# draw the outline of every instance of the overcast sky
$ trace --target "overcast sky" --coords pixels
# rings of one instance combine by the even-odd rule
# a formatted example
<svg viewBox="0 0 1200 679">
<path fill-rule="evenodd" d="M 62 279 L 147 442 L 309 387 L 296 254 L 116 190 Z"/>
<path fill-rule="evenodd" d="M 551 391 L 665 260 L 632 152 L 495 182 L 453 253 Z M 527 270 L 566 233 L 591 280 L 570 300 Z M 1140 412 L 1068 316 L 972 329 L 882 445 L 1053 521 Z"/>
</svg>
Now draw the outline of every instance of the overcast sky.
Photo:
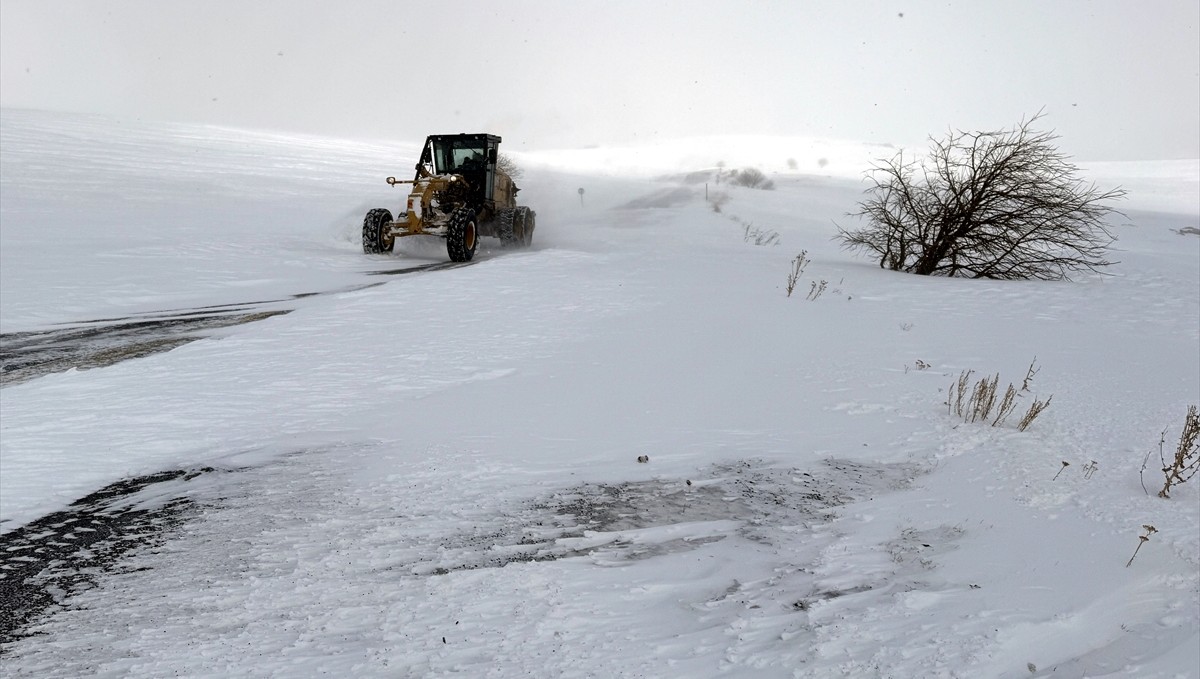
<svg viewBox="0 0 1200 679">
<path fill-rule="evenodd" d="M 1058 130 L 1063 148 L 1080 160 L 1200 158 L 1200 4 L 1197 0 L 882 2 L 653 1 L 299 0 L 4 0 L 0 7 L 0 106 L 117 114 L 129 118 L 187 121 L 363 138 L 415 140 L 437 132 L 487 131 L 502 135 L 512 150 L 610 145 L 684 136 L 732 133 L 786 134 L 908 144 L 949 129 L 995 129 L 1045 109 L 1045 127 Z"/>
</svg>

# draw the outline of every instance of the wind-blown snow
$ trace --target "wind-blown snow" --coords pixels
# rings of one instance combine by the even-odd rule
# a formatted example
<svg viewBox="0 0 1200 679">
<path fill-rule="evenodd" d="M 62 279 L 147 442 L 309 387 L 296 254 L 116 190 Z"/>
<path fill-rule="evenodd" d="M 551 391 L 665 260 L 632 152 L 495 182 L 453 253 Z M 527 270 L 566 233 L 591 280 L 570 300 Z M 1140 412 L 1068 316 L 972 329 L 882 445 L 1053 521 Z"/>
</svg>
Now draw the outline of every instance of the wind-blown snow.
<svg viewBox="0 0 1200 679">
<path fill-rule="evenodd" d="M 440 243 L 406 243 L 397 255 L 363 256 L 357 238 L 363 212 L 372 207 L 398 208 L 402 194 L 382 179 L 410 172 L 418 148 L 8 110 L 0 120 L 0 321 L 4 334 L 168 309 L 275 300 L 293 312 L 224 330 L 173 350 L 100 368 L 57 373 L 0 389 L 0 530 L 11 531 L 116 480 L 170 469 L 209 470 L 168 489 L 191 502 L 183 524 L 38 619 L 34 635 L 4 646 L 5 676 L 359 676 L 1200 677 L 1200 480 L 1155 498 L 1159 432 L 1177 437 L 1188 405 L 1200 402 L 1200 236 L 1199 163 L 1088 165 L 1099 184 L 1118 178 L 1131 190 L 1109 274 L 1059 283 L 935 279 L 894 274 L 840 250 L 830 236 L 859 197 L 870 147 L 813 142 L 820 168 L 799 151 L 738 157 L 698 140 L 654 150 L 654 163 L 605 149 L 527 156 L 520 199 L 539 213 L 533 249 L 508 252 L 487 241 L 471 266 L 390 276 L 376 273 L 445 259 Z M 1027 431 L 962 422 L 946 413 L 946 387 L 966 368 L 1020 385 L 1035 357 L 1039 369 L 1021 403 L 1053 395 L 1052 405 Z M 721 162 L 766 168 L 777 191 L 735 189 L 692 173 Z M 804 249 L 811 261 L 791 298 L 784 290 L 791 259 Z M 128 502 L 160 507 L 169 498 L 147 489 Z M 1144 523 L 1158 529 L 1128 568 Z M 778 233 L 777 245 L 755 246 L 750 230 Z M 704 201 L 705 191 L 728 196 L 719 214 Z"/>
</svg>

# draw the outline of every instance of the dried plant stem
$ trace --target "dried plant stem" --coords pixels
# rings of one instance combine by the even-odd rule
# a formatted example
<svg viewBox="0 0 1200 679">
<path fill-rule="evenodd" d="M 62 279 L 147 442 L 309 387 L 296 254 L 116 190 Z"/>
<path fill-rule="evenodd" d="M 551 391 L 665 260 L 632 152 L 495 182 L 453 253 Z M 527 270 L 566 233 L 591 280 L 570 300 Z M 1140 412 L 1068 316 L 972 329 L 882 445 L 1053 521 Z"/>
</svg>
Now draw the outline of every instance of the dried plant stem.
<svg viewBox="0 0 1200 679">
<path fill-rule="evenodd" d="M 1015 399 L 1017 392 L 1013 385 L 1009 384 L 1000 406 L 996 418 L 992 421 L 992 426 L 998 426 L 1002 424 L 1016 407 L 1016 403 Z"/>
<path fill-rule="evenodd" d="M 1015 410 L 1020 393 L 1012 383 L 1008 385 L 997 406 L 998 387 L 1000 378 L 1000 373 L 981 379 L 969 391 L 973 370 L 963 370 L 957 379 L 950 385 L 946 403 L 948 412 L 970 422 L 980 421 L 990 422 L 991 426 L 1001 426 Z M 1035 399 L 1029 410 L 1021 420 L 1018 429 L 1023 432 L 1049 404 L 1052 397 L 1042 401 Z M 1023 389 L 1027 388 L 1033 374 L 1037 372 L 1035 359 L 1027 372 Z"/>
<path fill-rule="evenodd" d="M 814 301 L 820 297 L 826 289 L 828 282 L 823 279 L 819 281 L 813 281 L 807 299 L 811 301 Z"/>
<path fill-rule="evenodd" d="M 1145 483 L 1144 473 L 1148 466 L 1148 461 L 1154 450 L 1149 450 L 1144 458 L 1143 463 L 1139 471 L 1139 480 L 1146 495 L 1150 495 Z M 1162 447 L 1165 442 L 1165 429 L 1160 436 L 1160 454 L 1161 456 Z"/>
<path fill-rule="evenodd" d="M 1172 487 L 1184 483 L 1192 478 L 1200 468 L 1200 447 L 1197 442 L 1200 437 L 1200 414 L 1193 404 L 1188 409 L 1185 422 L 1175 454 L 1169 461 L 1164 457 L 1162 446 L 1165 441 L 1165 431 L 1160 443 L 1160 458 L 1163 464 L 1163 471 L 1165 475 L 1165 483 L 1163 488 L 1157 495 L 1162 498 L 1168 498 Z"/>
<path fill-rule="evenodd" d="M 786 289 L 788 298 L 792 295 L 798 281 L 802 275 L 804 270 L 810 261 L 807 257 L 807 250 L 802 250 L 792 261 L 792 267 L 789 275 Z"/>
<path fill-rule="evenodd" d="M 973 373 L 973 370 L 963 370 L 956 382 L 951 385 L 950 392 L 950 396 L 948 400 L 948 409 L 960 417 L 963 417 L 964 396 L 966 392 L 967 386 Z"/>
<path fill-rule="evenodd" d="M 1135 551 L 1126 565 L 1127 568 L 1132 564 L 1141 546 L 1150 539 L 1144 535 L 1139 537 L 1139 543 L 1135 549 Z"/>
<path fill-rule="evenodd" d="M 1127 569 L 1132 564 L 1141 546 L 1148 542 L 1151 534 L 1157 532 L 1157 529 L 1152 525 L 1143 525 L 1143 534 L 1139 536 L 1139 542 L 1135 550 L 1135 551 L 1126 565 Z"/>
<path fill-rule="evenodd" d="M 1035 399 L 1029 410 L 1022 418 L 1018 426 L 1019 431 L 1025 431 L 1028 427 L 1050 404 L 1052 396 L 1043 401 Z"/>
<path fill-rule="evenodd" d="M 1033 378 L 1039 371 L 1039 369 L 1035 368 L 1036 364 L 1036 356 L 1035 356 L 1028 370 L 1021 389 L 1022 392 L 1029 391 Z"/>
<path fill-rule="evenodd" d="M 1057 479 L 1060 474 L 1068 467 L 1070 463 L 1066 461 L 1062 461 L 1062 465 L 1059 470 L 1053 478 L 1052 481 Z"/>
<path fill-rule="evenodd" d="M 969 404 L 971 413 L 971 421 L 982 420 L 986 421 L 989 417 L 995 401 L 995 396 L 999 378 L 998 373 L 990 379 L 984 378 L 976 386 Z"/>
</svg>

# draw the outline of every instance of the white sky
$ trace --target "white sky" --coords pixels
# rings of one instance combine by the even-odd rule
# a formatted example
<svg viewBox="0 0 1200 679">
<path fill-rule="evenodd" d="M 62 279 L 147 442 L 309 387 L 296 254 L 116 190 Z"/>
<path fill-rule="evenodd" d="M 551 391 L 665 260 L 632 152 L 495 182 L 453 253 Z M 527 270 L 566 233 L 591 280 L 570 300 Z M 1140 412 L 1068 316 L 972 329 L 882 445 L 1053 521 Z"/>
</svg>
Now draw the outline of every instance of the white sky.
<svg viewBox="0 0 1200 679">
<path fill-rule="evenodd" d="M 5 0 L 0 7 L 0 105 L 100 113 L 365 138 L 419 139 L 430 133 L 482 130 L 501 134 L 510 150 L 608 145 L 696 135 L 749 133 L 798 135 L 908 144 L 948 130 L 1008 127 L 1045 107 L 1045 124 L 1062 134 L 1062 148 L 1080 160 L 1200 158 L 1200 4 L 1194 0 L 1120 1 L 874 2 L 568 1 L 440 2 L 287 0 L 168 2 L 157 0 Z"/>
</svg>

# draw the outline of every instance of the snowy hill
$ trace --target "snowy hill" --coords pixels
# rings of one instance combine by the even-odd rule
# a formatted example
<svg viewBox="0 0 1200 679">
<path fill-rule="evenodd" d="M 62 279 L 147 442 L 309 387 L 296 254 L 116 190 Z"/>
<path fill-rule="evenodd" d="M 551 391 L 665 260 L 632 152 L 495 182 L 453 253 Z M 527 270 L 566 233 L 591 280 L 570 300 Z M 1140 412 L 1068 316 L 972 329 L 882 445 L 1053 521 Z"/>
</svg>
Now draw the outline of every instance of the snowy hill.
<svg viewBox="0 0 1200 679">
<path fill-rule="evenodd" d="M 695 140 L 649 148 L 513 154 L 526 166 L 520 199 L 539 213 L 533 249 L 509 252 L 486 240 L 472 265 L 445 269 L 440 243 L 406 243 L 396 255 L 362 255 L 357 233 L 367 208 L 397 207 L 402 196 L 382 179 L 411 172 L 418 144 L 380 144 L 5 109 L 0 120 L 0 321 L 6 362 L 108 331 L 151 328 L 138 342 L 93 347 L 91 364 L 7 381 L 0 391 L 0 526 L 6 546 L 0 597 L 22 595 L 30 619 L 5 633 L 2 672 L 10 677 L 87 676 L 1040 677 L 1200 677 L 1200 479 L 1157 499 L 1159 433 L 1177 439 L 1188 405 L 1200 402 L 1200 240 L 1200 162 L 1090 164 L 1088 179 L 1130 187 L 1110 273 L 1058 283 L 933 279 L 892 273 L 838 249 L 833 229 L 861 196 L 860 170 L 891 148 L 842 142 Z M 947 389 L 966 369 L 1023 386 L 1020 406 L 1054 397 L 1028 430 L 968 422 L 947 412 Z M 723 163 L 764 169 L 778 189 L 759 192 L 686 176 Z M 809 261 L 793 294 L 784 291 L 792 262 L 803 251 Z"/>
</svg>

